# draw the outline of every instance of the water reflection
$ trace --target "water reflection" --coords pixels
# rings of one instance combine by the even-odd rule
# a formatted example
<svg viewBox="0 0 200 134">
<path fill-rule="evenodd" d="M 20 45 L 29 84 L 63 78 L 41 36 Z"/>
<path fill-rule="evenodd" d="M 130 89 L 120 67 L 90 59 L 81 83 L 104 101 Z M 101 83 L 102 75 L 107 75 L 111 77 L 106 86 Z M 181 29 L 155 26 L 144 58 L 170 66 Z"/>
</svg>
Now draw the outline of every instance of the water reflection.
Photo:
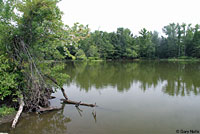
<svg viewBox="0 0 200 134">
<path fill-rule="evenodd" d="M 99 107 L 91 109 L 92 108 L 80 106 L 76 108 L 72 105 L 65 105 L 65 109 L 58 111 L 50 112 L 46 114 L 29 116 L 20 119 L 16 129 L 9 131 L 10 127 L 10 124 L 4 124 L 0 126 L 0 132 L 8 132 L 11 134 L 89 134 L 148 134 L 171 134 L 176 133 L 176 129 L 182 129 L 195 130 L 200 128 L 200 117 L 199 115 L 200 111 L 199 104 L 200 98 L 197 96 L 187 96 L 191 94 L 198 95 L 200 92 L 200 76 L 200 63 L 174 63 L 145 61 L 147 62 L 69 62 L 65 64 L 65 70 L 59 71 L 72 77 L 66 82 L 69 87 L 64 86 L 69 96 L 74 100 L 80 100 L 84 102 L 96 102 Z M 61 92 L 55 92 L 56 99 L 51 104 L 55 106 L 60 106 L 60 99 L 64 97 Z M 170 97 L 178 95 L 186 97 Z M 81 92 L 79 89 L 83 90 L 87 92 Z M 102 94 L 98 94 L 101 89 Z M 54 75 L 58 76 L 59 74 Z"/>
<path fill-rule="evenodd" d="M 71 119 L 67 117 L 63 114 L 64 106 L 62 110 L 50 112 L 46 114 L 37 115 L 37 114 L 30 115 L 21 119 L 15 129 L 10 129 L 10 125 L 6 124 L 1 125 L 1 129 L 0 130 L 3 131 L 8 132 L 9 128 L 10 130 L 9 134 L 21 133 L 22 134 L 66 134 L 67 132 L 67 125 L 70 121 L 71 123 Z"/>
<path fill-rule="evenodd" d="M 111 86 L 115 88 L 116 87 L 119 92 L 128 91 L 133 83 L 139 82 L 141 85 L 141 90 L 145 91 L 151 87 L 156 87 L 162 84 L 166 84 L 160 89 L 165 93 L 173 96 L 176 95 L 180 95 L 182 96 L 189 95 L 192 93 L 196 95 L 200 93 L 200 82 L 199 84 L 200 76 L 200 63 L 191 63 L 169 62 L 143 61 L 144 62 L 131 62 L 125 61 L 121 62 L 117 61 L 117 62 L 71 62 L 67 63 L 65 69 L 66 73 L 70 75 L 71 79 L 67 82 L 69 86 L 71 82 L 75 82 L 79 88 L 88 91 L 94 86 L 97 90 L 102 89 L 107 86 Z"/>
</svg>

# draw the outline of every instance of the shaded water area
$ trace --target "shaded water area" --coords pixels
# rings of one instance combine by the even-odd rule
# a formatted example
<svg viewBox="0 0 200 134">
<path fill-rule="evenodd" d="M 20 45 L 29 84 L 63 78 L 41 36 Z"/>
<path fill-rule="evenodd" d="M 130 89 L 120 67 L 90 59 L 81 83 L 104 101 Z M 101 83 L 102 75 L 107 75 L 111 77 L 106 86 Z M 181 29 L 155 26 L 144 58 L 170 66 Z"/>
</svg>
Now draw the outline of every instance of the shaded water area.
<svg viewBox="0 0 200 134">
<path fill-rule="evenodd" d="M 4 124 L 0 126 L 0 132 L 8 132 L 12 134 L 176 134 L 176 130 L 200 130 L 200 63 L 184 62 L 169 62 L 147 61 L 140 62 L 118 61 L 111 61 L 109 62 L 67 62 L 63 73 L 69 74 L 71 78 L 66 83 L 64 87 L 70 99 L 85 102 L 92 103 L 96 102 L 99 107 L 93 108 L 81 106 L 79 107 L 82 111 L 78 110 L 74 105 L 64 104 L 60 104 L 60 99 L 63 97 L 60 91 L 59 91 L 54 94 L 57 98 L 51 101 L 52 105 L 57 106 L 61 106 L 64 108 L 61 110 L 39 115 L 35 114 L 22 118 L 18 124 L 16 129 L 10 130 L 10 124 Z M 96 112 L 96 118 L 92 115 Z"/>
</svg>

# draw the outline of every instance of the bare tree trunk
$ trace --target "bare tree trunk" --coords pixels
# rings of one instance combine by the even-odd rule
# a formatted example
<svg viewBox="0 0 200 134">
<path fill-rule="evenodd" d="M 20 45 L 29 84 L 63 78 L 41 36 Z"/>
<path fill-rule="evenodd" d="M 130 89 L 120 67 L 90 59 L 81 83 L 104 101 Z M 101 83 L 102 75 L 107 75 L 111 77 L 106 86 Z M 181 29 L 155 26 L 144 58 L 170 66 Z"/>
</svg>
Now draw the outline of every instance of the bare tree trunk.
<svg viewBox="0 0 200 134">
<path fill-rule="evenodd" d="M 66 100 L 68 100 L 68 98 L 65 92 L 64 88 L 61 87 L 61 89 L 62 93 Z"/>
<path fill-rule="evenodd" d="M 20 106 L 18 111 L 14 119 L 12 124 L 12 128 L 16 128 L 15 127 L 21 114 L 23 110 L 24 105 L 25 105 L 23 100 L 23 96 L 19 98 L 20 100 L 19 99 Z"/>
</svg>

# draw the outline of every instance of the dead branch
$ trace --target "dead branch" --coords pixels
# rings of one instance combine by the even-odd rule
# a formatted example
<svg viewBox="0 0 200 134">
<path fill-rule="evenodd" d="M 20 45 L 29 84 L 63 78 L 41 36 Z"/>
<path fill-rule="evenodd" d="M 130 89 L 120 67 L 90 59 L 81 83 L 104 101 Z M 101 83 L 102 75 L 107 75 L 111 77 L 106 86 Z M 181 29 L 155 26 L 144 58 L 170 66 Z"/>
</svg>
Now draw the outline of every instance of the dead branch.
<svg viewBox="0 0 200 134">
<path fill-rule="evenodd" d="M 12 124 L 12 128 L 16 128 L 15 127 L 21 114 L 23 110 L 24 105 L 25 105 L 23 100 L 23 96 L 19 98 L 20 100 L 19 99 L 20 106 L 18 111 L 14 119 Z"/>
<path fill-rule="evenodd" d="M 64 96 L 67 101 L 68 99 L 68 97 L 65 92 L 64 88 L 59 86 L 58 82 L 53 78 L 47 75 L 43 75 L 49 79 L 55 84 L 60 87 L 61 91 L 62 91 L 63 95 Z"/>
<path fill-rule="evenodd" d="M 90 104 L 78 102 L 64 99 L 62 99 L 60 100 L 64 102 L 62 103 L 72 104 L 77 105 L 75 106 L 80 105 L 92 107 L 96 107 L 96 104 Z"/>
<path fill-rule="evenodd" d="M 76 104 L 75 103 L 75 107 L 79 107 L 79 106 L 81 103 L 81 101 L 79 102 Z"/>
<path fill-rule="evenodd" d="M 80 105 L 92 107 L 96 107 L 96 104 L 91 104 L 81 103 L 81 101 L 79 102 L 69 100 L 64 90 L 64 88 L 59 86 L 56 80 L 53 78 L 47 75 L 43 75 L 49 79 L 58 86 L 60 87 L 62 92 L 64 97 L 66 98 L 64 99 L 60 99 L 64 102 L 62 103 L 73 104 L 77 107 Z"/>
</svg>

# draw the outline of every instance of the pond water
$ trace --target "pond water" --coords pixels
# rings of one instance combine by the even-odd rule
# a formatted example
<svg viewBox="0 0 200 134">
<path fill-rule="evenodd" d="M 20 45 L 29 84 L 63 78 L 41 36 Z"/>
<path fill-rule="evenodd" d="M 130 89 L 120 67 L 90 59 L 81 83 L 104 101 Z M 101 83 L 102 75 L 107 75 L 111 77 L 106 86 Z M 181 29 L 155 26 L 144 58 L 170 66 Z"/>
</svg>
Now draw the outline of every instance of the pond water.
<svg viewBox="0 0 200 134">
<path fill-rule="evenodd" d="M 145 61 L 141 62 L 119 61 L 112 61 L 108 62 L 67 62 L 64 72 L 70 75 L 71 78 L 67 81 L 64 87 L 70 99 L 90 103 L 95 103 L 99 106 L 95 108 L 81 106 L 79 111 L 74 105 L 66 104 L 60 104 L 60 99 L 64 97 L 59 91 L 54 94 L 57 98 L 51 101 L 51 105 L 63 106 L 62 110 L 52 112 L 40 115 L 34 114 L 20 119 L 16 129 L 10 130 L 10 124 L 4 124 L 0 126 L 0 132 L 8 132 L 12 134 L 176 134 L 176 131 L 183 132 L 183 130 L 193 130 L 200 133 L 200 63 L 182 62 L 165 62 Z M 94 117 L 92 113 L 96 113 L 96 118 Z"/>
</svg>

